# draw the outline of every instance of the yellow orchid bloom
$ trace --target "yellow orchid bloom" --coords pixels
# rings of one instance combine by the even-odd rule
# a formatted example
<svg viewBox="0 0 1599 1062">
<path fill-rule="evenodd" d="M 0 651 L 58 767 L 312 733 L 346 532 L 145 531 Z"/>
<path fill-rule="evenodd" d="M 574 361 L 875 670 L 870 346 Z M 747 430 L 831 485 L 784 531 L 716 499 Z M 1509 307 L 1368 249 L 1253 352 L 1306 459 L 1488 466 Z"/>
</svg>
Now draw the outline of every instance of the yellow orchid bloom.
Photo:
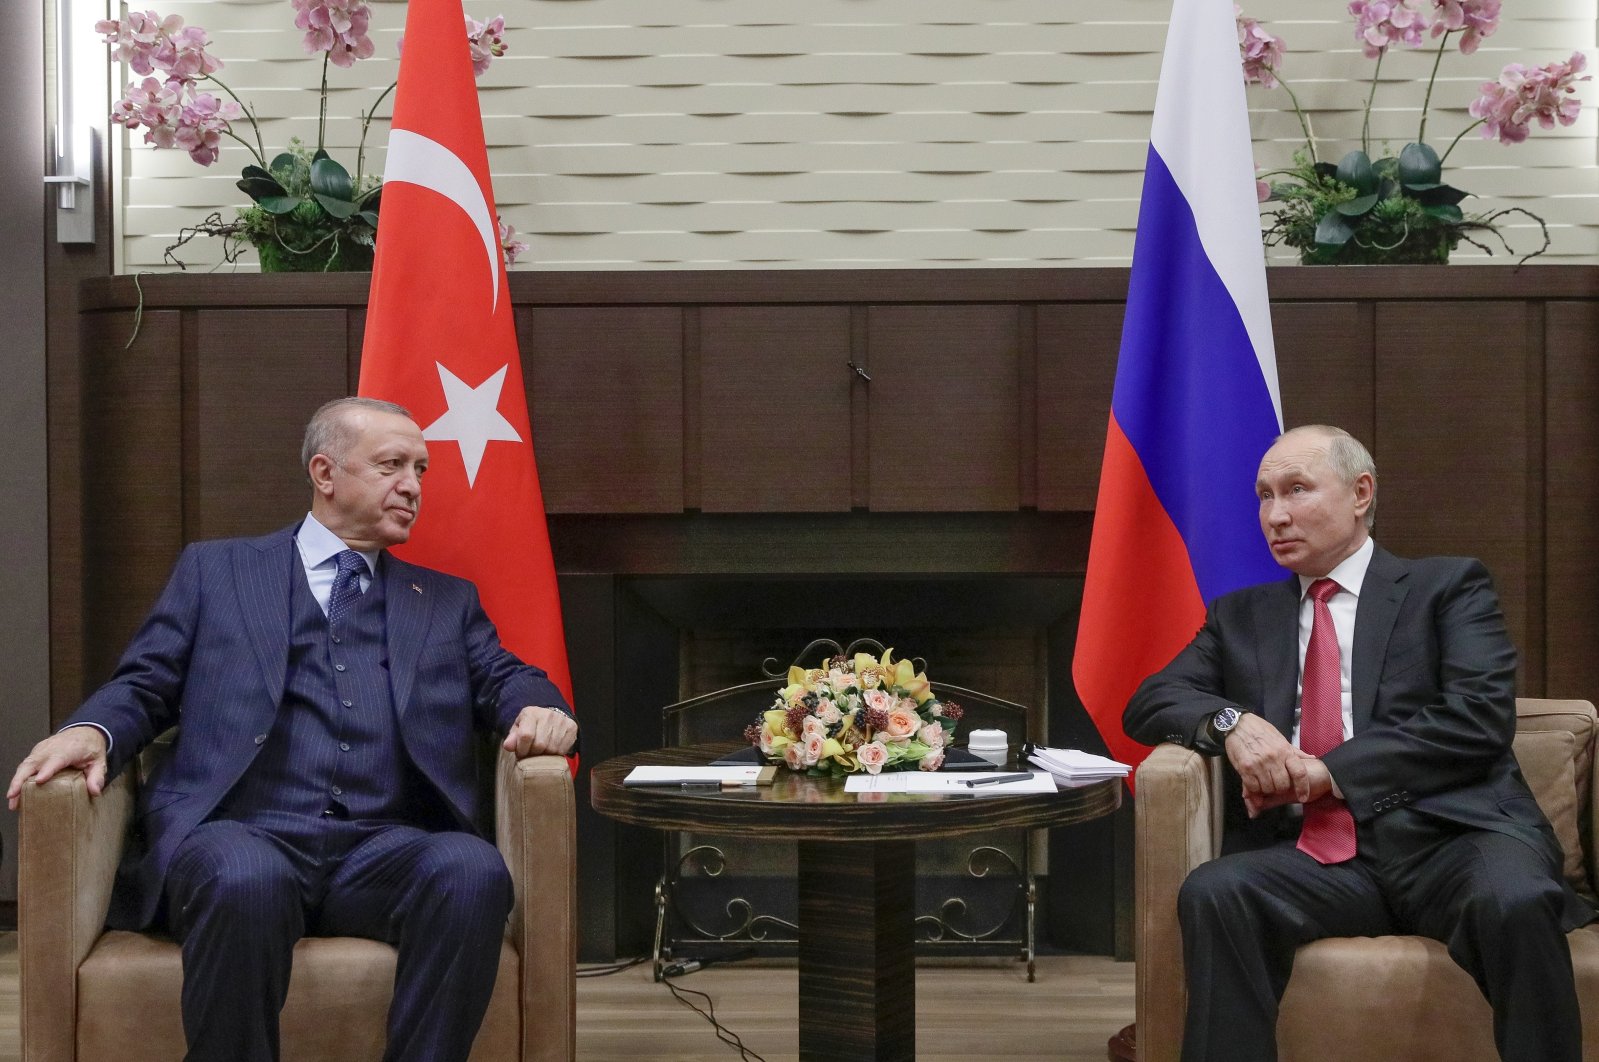
<svg viewBox="0 0 1599 1062">
<path fill-rule="evenodd" d="M 763 715 L 765 728 L 773 736 L 774 742 L 778 736 L 787 735 L 786 726 L 787 712 L 779 709 L 767 710 Z"/>
<path fill-rule="evenodd" d="M 781 696 L 785 703 L 792 704 L 800 700 L 807 692 L 806 687 L 801 683 L 791 683 L 782 690 Z"/>
<path fill-rule="evenodd" d="M 843 755 L 845 751 L 844 746 L 835 738 L 827 738 L 824 742 L 822 752 L 822 759 L 837 757 Z"/>
<path fill-rule="evenodd" d="M 797 666 L 790 666 L 787 677 L 789 686 L 801 685 L 805 682 L 806 674 L 806 670 Z"/>
</svg>

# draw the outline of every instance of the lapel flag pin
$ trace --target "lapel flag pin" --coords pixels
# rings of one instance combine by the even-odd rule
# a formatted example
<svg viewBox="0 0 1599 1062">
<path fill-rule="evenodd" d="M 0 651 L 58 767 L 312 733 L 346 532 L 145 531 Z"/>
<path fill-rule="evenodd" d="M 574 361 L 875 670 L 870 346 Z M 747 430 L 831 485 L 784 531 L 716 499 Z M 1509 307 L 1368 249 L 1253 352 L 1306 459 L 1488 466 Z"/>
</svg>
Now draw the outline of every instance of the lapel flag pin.
<svg viewBox="0 0 1599 1062">
<path fill-rule="evenodd" d="M 422 589 L 420 585 L 415 583 L 411 583 L 411 588 L 415 593 L 422 594 Z"/>
</svg>

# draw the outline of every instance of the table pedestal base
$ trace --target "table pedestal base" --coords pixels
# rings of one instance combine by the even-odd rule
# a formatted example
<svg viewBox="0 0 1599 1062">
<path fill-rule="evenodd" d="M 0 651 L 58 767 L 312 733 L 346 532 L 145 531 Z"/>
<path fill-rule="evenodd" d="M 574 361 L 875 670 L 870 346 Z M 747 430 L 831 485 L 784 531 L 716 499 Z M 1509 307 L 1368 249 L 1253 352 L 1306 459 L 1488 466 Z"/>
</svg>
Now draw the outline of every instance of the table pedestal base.
<svg viewBox="0 0 1599 1062">
<path fill-rule="evenodd" d="M 914 931 L 915 843 L 910 841 L 867 842 L 803 841 L 798 843 L 799 927 L 799 1057 L 804 1062 L 912 1062 L 915 1055 L 915 980 Z"/>
</svg>

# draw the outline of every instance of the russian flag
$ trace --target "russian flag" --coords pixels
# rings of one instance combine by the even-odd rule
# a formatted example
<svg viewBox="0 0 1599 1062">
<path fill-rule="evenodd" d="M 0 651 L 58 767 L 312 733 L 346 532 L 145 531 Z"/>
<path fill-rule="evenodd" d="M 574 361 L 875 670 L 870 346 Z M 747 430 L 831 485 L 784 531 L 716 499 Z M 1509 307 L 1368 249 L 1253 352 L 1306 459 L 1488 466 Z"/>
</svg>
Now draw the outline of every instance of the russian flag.
<svg viewBox="0 0 1599 1062">
<path fill-rule="evenodd" d="M 1225 592 L 1282 576 L 1260 533 L 1253 486 L 1260 457 L 1283 430 L 1248 121 L 1232 0 L 1175 0 L 1161 69 L 1073 667 L 1076 690 L 1115 759 L 1136 765 L 1149 751 L 1125 735 L 1120 721 L 1126 703 L 1142 679 L 1167 664 L 1202 626 L 1206 604 Z"/>
</svg>

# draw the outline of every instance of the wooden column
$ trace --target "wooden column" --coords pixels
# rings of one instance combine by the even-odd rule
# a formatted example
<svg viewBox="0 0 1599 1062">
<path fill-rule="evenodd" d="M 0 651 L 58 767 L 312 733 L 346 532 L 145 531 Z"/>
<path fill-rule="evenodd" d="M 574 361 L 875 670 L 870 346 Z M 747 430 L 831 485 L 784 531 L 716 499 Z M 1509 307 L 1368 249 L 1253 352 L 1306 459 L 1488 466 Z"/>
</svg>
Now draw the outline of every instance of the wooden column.
<svg viewBox="0 0 1599 1062">
<path fill-rule="evenodd" d="M 915 845 L 913 841 L 858 842 L 804 841 L 799 842 L 799 937 L 800 1059 L 805 1062 L 909 1062 L 915 1058 L 915 978 L 913 916 Z"/>
</svg>

